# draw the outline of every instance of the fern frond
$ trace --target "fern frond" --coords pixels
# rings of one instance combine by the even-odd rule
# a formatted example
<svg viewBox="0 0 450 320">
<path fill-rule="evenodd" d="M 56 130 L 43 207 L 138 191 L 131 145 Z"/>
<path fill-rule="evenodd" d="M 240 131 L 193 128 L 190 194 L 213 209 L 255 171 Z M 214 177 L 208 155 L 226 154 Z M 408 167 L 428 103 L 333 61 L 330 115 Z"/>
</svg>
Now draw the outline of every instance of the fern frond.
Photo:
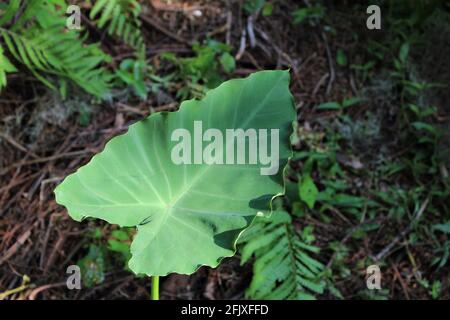
<svg viewBox="0 0 450 320">
<path fill-rule="evenodd" d="M 2 88 L 6 86 L 7 81 L 6 77 L 6 73 L 14 72 L 18 70 L 15 67 L 8 59 L 4 54 L 4 52 L 2 47 L 0 44 L 0 90 L 1 92 Z"/>
<path fill-rule="evenodd" d="M 94 5 L 90 13 L 90 19 L 98 19 L 96 22 L 97 26 L 101 28 L 107 27 L 108 34 L 118 37 L 125 43 L 136 49 L 140 58 L 145 57 L 145 46 L 141 31 L 141 22 L 139 19 L 141 8 L 137 0 L 97 0 Z"/>
<path fill-rule="evenodd" d="M 0 6 L 3 5 L 4 7 L 5 8 L 0 7 L 0 11 L 1 9 L 2 11 L 2 15 L 0 18 L 0 26 L 2 26 L 7 23 L 11 21 L 14 16 L 17 12 L 20 6 L 21 0 L 11 0 L 6 6 L 6 4 L 0 4 Z"/>
<path fill-rule="evenodd" d="M 22 15 L 11 29 L 0 27 L 0 35 L 4 42 L 5 46 L 13 57 L 31 71 L 34 76 L 50 88 L 55 89 L 59 88 L 64 97 L 68 82 L 71 81 L 93 95 L 104 98 L 109 91 L 109 83 L 112 76 L 101 64 L 110 58 L 95 44 L 85 45 L 79 33 L 74 30 L 66 30 L 64 11 L 58 11 L 57 6 L 51 1 L 41 1 L 33 0 L 28 3 Z M 17 27 L 23 24 L 23 28 Z M 24 19 L 28 16 L 30 20 Z M 25 28 L 25 24 L 30 25 Z"/>
<path fill-rule="evenodd" d="M 243 245 L 241 249 L 241 263 L 244 264 L 254 255 L 253 277 L 246 294 L 248 298 L 257 299 L 314 299 L 314 294 L 323 294 L 324 282 L 319 279 L 320 274 L 324 268 L 323 264 L 312 258 L 309 254 L 318 252 L 318 248 L 305 244 L 293 227 L 290 215 L 283 211 L 276 211 L 269 218 L 265 217 L 258 218 L 252 226 L 244 232 L 239 241 Z"/>
</svg>

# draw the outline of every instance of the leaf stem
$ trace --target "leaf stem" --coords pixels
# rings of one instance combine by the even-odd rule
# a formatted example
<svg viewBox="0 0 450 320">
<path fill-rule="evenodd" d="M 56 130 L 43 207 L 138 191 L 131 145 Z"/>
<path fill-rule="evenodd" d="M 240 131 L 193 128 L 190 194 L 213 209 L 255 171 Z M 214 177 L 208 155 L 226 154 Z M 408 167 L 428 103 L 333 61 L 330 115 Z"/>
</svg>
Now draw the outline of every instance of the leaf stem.
<svg viewBox="0 0 450 320">
<path fill-rule="evenodd" d="M 159 276 L 152 276 L 151 296 L 152 300 L 159 300 Z"/>
</svg>

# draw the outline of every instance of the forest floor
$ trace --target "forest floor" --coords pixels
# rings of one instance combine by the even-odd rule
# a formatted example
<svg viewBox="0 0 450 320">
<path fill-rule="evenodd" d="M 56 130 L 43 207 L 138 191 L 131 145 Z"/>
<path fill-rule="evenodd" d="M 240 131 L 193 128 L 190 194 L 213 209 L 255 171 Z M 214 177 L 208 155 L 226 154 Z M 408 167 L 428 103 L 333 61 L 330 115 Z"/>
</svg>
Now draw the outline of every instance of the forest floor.
<svg viewBox="0 0 450 320">
<path fill-rule="evenodd" d="M 293 21 L 297 7 L 296 1 L 276 1 L 273 8 L 253 15 L 235 1 L 188 1 L 168 3 L 154 0 L 144 9 L 141 17 L 147 46 L 148 63 L 159 80 L 145 101 L 122 89 L 116 90 L 111 102 L 98 102 L 81 93 L 64 100 L 29 77 L 19 73 L 10 77 L 9 84 L 0 99 L 0 292 L 19 288 L 12 298 L 47 299 L 149 299 L 149 280 L 135 276 L 124 268 L 124 259 L 115 252 L 103 260 L 84 260 L 94 265 L 92 286 L 78 290 L 66 290 L 66 267 L 82 260 L 89 252 L 89 243 L 94 242 L 108 250 L 108 241 L 116 228 L 99 221 L 74 222 L 55 201 L 53 190 L 62 179 L 85 163 L 113 137 L 126 131 L 128 126 L 153 112 L 177 109 L 181 99 L 201 95 L 196 89 L 205 81 L 187 82 L 176 66 L 180 59 L 201 56 L 193 47 L 194 42 L 204 43 L 208 38 L 227 44 L 236 60 L 236 68 L 228 74 L 213 69 L 223 79 L 242 77 L 261 69 L 291 69 L 291 87 L 298 114 L 297 140 L 292 143 L 296 152 L 291 162 L 293 190 L 286 204 L 299 230 L 308 230 L 321 251 L 317 258 L 331 270 L 325 277 L 331 289 L 317 298 L 375 298 L 408 299 L 450 298 L 450 267 L 447 261 L 450 249 L 450 234 L 435 230 L 450 221 L 448 186 L 449 156 L 437 154 L 449 146 L 448 133 L 429 144 L 416 142 L 428 132 L 417 133 L 411 123 L 432 123 L 433 128 L 448 129 L 450 121 L 449 95 L 450 71 L 450 23 L 448 12 L 441 10 L 414 35 L 407 26 L 386 22 L 381 30 L 367 30 L 365 8 L 346 1 L 324 5 L 325 14 Z M 161 299 L 242 299 L 252 276 L 252 264 L 241 265 L 237 256 L 226 260 L 216 269 L 204 267 L 191 276 L 173 274 L 161 280 Z M 326 154 L 324 162 L 318 161 L 309 171 L 320 191 L 332 189 L 341 196 L 333 200 L 317 199 L 321 205 L 309 210 L 298 198 L 296 183 L 312 155 L 319 153 Z M 364 277 L 367 258 L 381 265 L 383 290 L 372 292 L 366 290 Z M 100 33 L 102 44 L 114 59 L 113 64 L 129 55 L 129 50 Z M 411 105 L 434 106 L 437 110 L 419 119 L 411 111 Z M 168 51 L 175 56 L 175 60 L 163 57 Z M 419 89 L 425 83 L 441 84 Z"/>
</svg>

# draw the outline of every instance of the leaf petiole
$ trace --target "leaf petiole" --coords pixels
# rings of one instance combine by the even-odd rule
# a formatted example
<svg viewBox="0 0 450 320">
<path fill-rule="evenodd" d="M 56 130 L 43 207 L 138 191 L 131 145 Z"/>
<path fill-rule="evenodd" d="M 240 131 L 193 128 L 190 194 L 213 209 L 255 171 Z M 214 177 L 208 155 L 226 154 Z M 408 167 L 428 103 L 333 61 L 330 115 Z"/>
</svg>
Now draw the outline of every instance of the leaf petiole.
<svg viewBox="0 0 450 320">
<path fill-rule="evenodd" d="M 152 300 L 159 300 L 159 276 L 152 276 L 151 296 Z"/>
</svg>

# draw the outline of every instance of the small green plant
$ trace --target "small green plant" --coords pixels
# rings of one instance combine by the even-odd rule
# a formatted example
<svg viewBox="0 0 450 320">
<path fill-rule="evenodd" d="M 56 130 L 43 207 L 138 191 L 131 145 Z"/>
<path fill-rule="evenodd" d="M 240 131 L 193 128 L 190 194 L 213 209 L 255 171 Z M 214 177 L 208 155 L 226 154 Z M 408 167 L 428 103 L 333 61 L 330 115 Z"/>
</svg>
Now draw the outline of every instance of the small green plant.
<svg viewBox="0 0 450 320">
<path fill-rule="evenodd" d="M 131 245 L 131 258 L 128 265 L 133 272 L 153 277 L 152 297 L 157 298 L 158 277 L 172 273 L 191 274 L 203 265 L 216 267 L 223 258 L 235 255 L 237 237 L 249 227 L 257 214 L 271 214 L 273 199 L 283 194 L 283 169 L 292 153 L 288 142 L 295 116 L 292 97 L 289 91 L 289 73 L 285 71 L 264 71 L 255 73 L 245 79 L 231 80 L 208 92 L 201 101 L 191 100 L 183 102 L 179 111 L 156 113 L 130 127 L 127 133 L 111 140 L 105 147 L 104 151 L 93 157 L 89 163 L 65 179 L 55 190 L 56 201 L 65 206 L 73 219 L 80 221 L 88 217 L 99 218 L 122 227 L 134 227 L 138 230 Z M 172 150 L 176 143 L 170 138 L 175 129 L 181 128 L 194 134 L 195 124 L 201 121 L 205 127 L 223 130 L 227 128 L 254 129 L 279 129 L 279 171 L 273 176 L 261 175 L 258 164 L 235 165 L 205 164 L 175 164 L 172 159 Z"/>
<path fill-rule="evenodd" d="M 128 270 L 127 263 L 131 255 L 130 250 L 131 239 L 134 232 L 131 228 L 116 229 L 111 231 L 99 228 L 96 228 L 86 236 L 90 242 L 87 248 L 87 253 L 82 258 L 78 260 L 77 265 L 80 267 L 83 286 L 90 287 L 101 283 L 105 280 L 105 275 L 111 268 L 115 264 L 122 264 Z"/>
<path fill-rule="evenodd" d="M 334 102 L 335 101 L 330 102 L 326 102 L 321 104 L 316 107 L 317 110 L 342 110 L 358 104 L 361 102 L 361 99 L 357 97 L 353 97 L 351 98 L 347 98 L 342 101 L 342 103 Z"/>
<path fill-rule="evenodd" d="M 144 61 L 140 60 L 128 59 L 124 59 L 120 64 L 119 68 L 116 72 L 116 74 L 120 79 L 122 81 L 133 89 L 134 94 L 141 98 L 142 100 L 146 99 L 148 91 L 145 81 L 145 75 L 147 71 L 147 66 Z"/>
<path fill-rule="evenodd" d="M 295 24 L 299 24 L 303 23 L 307 21 L 311 22 L 312 21 L 319 21 L 323 19 L 326 15 L 326 10 L 324 6 L 319 2 L 314 0 L 314 4 L 313 4 L 309 6 L 301 7 L 296 10 L 292 13 L 293 19 L 293 23 Z"/>
<path fill-rule="evenodd" d="M 440 281 L 434 281 L 430 286 L 430 282 L 426 279 L 421 279 L 419 282 L 419 283 L 423 288 L 427 290 L 432 299 L 438 299 L 441 294 L 442 284 Z"/>
<path fill-rule="evenodd" d="M 437 248 L 436 247 L 434 251 L 435 251 L 435 257 L 432 262 L 432 265 L 436 265 L 438 269 L 441 268 L 446 265 L 450 257 L 450 240 L 446 240 L 445 242 L 441 243 L 436 238 Z M 433 230 L 438 233 L 442 233 L 447 234 L 449 238 L 450 236 L 450 221 L 445 222 L 447 223 L 433 225 Z M 434 234 L 433 237 L 435 238 Z"/>
<path fill-rule="evenodd" d="M 336 61 L 339 66 L 343 67 L 347 66 L 348 62 L 348 61 L 347 57 L 343 49 L 338 49 L 336 55 Z"/>
<path fill-rule="evenodd" d="M 274 5 L 269 1 L 263 0 L 246 0 L 244 3 L 243 8 L 247 14 L 251 14 L 261 10 L 263 16 L 270 16 L 272 13 Z"/>
<path fill-rule="evenodd" d="M 105 248 L 97 245 L 91 244 L 89 246 L 88 253 L 81 259 L 76 263 L 80 268 L 82 279 L 83 285 L 87 287 L 92 287 L 103 282 L 105 278 L 105 273 L 106 265 L 105 267 L 106 252 Z"/>
<path fill-rule="evenodd" d="M 208 40 L 205 45 L 193 44 L 194 57 L 184 58 L 180 58 L 172 53 L 165 53 L 162 57 L 171 62 L 178 68 L 174 75 L 174 80 L 184 81 L 182 89 L 178 91 L 177 96 L 182 99 L 192 97 L 199 98 L 203 96 L 207 90 L 217 87 L 223 80 L 221 73 L 229 74 L 233 72 L 235 68 L 235 62 L 234 58 L 230 53 L 231 48 L 227 45 L 214 40 Z"/>
</svg>

